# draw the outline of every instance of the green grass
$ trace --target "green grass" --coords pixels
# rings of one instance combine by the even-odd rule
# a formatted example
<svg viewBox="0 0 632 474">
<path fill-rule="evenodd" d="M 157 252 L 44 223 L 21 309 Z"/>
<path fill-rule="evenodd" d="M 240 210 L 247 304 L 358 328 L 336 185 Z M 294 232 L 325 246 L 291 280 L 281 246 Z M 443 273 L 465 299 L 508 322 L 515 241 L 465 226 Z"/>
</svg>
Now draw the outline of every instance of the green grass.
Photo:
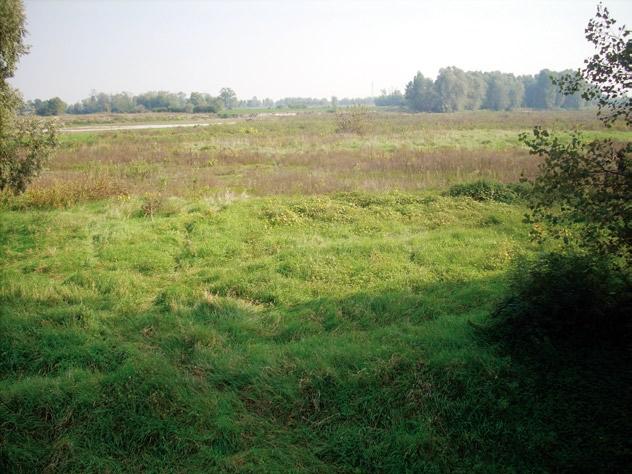
<svg viewBox="0 0 632 474">
<path fill-rule="evenodd" d="M 3 210 L 0 214 L 1 259 L 0 295 L 0 466 L 7 472 L 543 472 L 565 467 L 574 472 L 584 467 L 621 466 L 620 440 L 604 429 L 578 440 L 563 411 L 570 417 L 576 405 L 558 399 L 560 391 L 543 392 L 535 374 L 478 337 L 471 323 L 482 324 L 505 288 L 504 274 L 513 255 L 530 250 L 520 206 L 427 194 L 347 194 L 313 197 L 166 199 L 148 216 L 141 199 L 111 200 L 56 210 Z"/>
<path fill-rule="evenodd" d="M 629 360 L 604 348 L 580 354 L 543 354 L 541 358 L 519 357 L 492 342 L 483 329 L 507 289 L 507 271 L 514 257 L 539 251 L 523 222 L 525 189 L 509 184 L 537 172 L 537 161 L 518 143 L 517 134 L 539 123 L 565 136 L 575 127 L 592 137 L 629 138 L 629 130 L 603 128 L 590 112 L 411 114 L 383 112 L 368 115 L 363 134 L 337 133 L 335 114 L 310 112 L 291 117 L 266 117 L 209 127 L 64 134 L 59 152 L 43 175 L 21 196 L 0 195 L 0 472 L 425 472 L 429 473 L 626 472 L 632 452 Z M 144 116 L 103 116 L 71 118 L 77 124 L 191 120 L 189 115 L 148 114 Z"/>
</svg>

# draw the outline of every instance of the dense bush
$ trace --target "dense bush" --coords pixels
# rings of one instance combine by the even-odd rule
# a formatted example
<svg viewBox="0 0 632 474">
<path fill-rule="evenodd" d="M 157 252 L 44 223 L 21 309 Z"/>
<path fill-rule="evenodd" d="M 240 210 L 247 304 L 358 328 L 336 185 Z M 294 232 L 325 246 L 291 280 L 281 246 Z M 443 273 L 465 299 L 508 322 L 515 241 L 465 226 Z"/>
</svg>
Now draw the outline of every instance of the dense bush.
<svg viewBox="0 0 632 474">
<path fill-rule="evenodd" d="M 512 347 L 522 347 L 522 343 L 530 344 L 540 342 L 594 344 L 624 342 L 630 333 L 632 309 L 632 281 L 630 272 L 610 261 L 587 254 L 549 252 L 531 260 L 523 258 L 515 262 L 510 285 L 509 297 L 494 312 L 494 325 L 498 335 Z"/>
<path fill-rule="evenodd" d="M 452 197 L 469 197 L 478 201 L 494 201 L 508 203 L 513 202 L 520 198 L 524 197 L 529 191 L 529 186 L 524 183 L 504 184 L 486 180 L 478 180 L 478 181 L 453 185 L 445 194 Z"/>
</svg>

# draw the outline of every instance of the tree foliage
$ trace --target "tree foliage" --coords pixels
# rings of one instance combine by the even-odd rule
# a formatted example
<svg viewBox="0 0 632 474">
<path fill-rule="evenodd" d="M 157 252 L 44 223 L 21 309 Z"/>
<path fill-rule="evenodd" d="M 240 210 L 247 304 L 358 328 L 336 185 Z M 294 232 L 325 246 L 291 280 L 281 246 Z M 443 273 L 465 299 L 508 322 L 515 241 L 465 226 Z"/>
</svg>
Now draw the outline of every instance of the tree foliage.
<svg viewBox="0 0 632 474">
<path fill-rule="evenodd" d="M 23 40 L 26 34 L 24 9 L 21 0 L 1 0 L 0 5 L 0 191 L 7 189 L 17 193 L 23 192 L 28 184 L 42 169 L 56 144 L 56 132 L 53 123 L 44 124 L 34 120 L 18 119 L 16 113 L 22 104 L 19 93 L 8 84 L 7 79 L 13 76 L 20 56 L 29 51 Z"/>
<path fill-rule="evenodd" d="M 234 108 L 237 103 L 237 96 L 235 92 L 230 88 L 222 88 L 220 91 L 219 98 L 222 100 L 224 108 L 229 109 Z"/>
<path fill-rule="evenodd" d="M 629 261 L 632 255 L 632 143 L 619 143 L 609 140 L 584 141 L 579 133 L 574 134 L 568 142 L 537 126 L 532 135 L 522 134 L 521 139 L 530 149 L 531 153 L 543 156 L 539 175 L 534 182 L 530 219 L 534 224 L 547 223 L 546 229 L 536 225 L 535 230 L 542 237 L 551 236 L 563 239 L 566 244 L 575 243 L 604 255 L 618 255 Z"/>
<path fill-rule="evenodd" d="M 59 97 L 55 97 L 48 100 L 44 100 L 44 101 L 37 99 L 30 104 L 34 112 L 38 115 L 42 116 L 61 115 L 65 113 L 67 107 L 66 103 L 62 101 Z"/>
<path fill-rule="evenodd" d="M 595 140 L 587 143 L 578 132 L 573 134 L 570 141 L 554 136 L 546 130 L 536 126 L 532 135 L 522 134 L 521 139 L 529 148 L 531 153 L 543 157 L 539 176 L 535 179 L 530 218 L 534 223 L 545 225 L 536 228 L 542 237 L 551 235 L 603 255 L 622 257 L 626 263 L 632 262 L 632 143 L 609 140 Z M 584 98 L 597 97 L 601 120 L 608 126 L 620 117 L 627 126 L 631 125 L 632 109 L 629 46 L 630 31 L 623 27 L 614 29 L 615 20 L 610 17 L 608 11 L 600 5 L 595 18 L 589 21 L 585 36 L 597 47 L 596 54 L 586 61 L 587 66 L 576 73 L 564 76 L 557 81 L 563 94 L 575 94 L 580 87 L 585 87 Z M 628 50 L 627 60 L 621 55 Z"/>
<path fill-rule="evenodd" d="M 632 125 L 632 96 L 630 92 L 632 88 L 632 40 L 631 31 L 624 25 L 616 27 L 616 20 L 612 18 L 607 8 L 600 4 L 597 8 L 596 16 L 590 20 L 585 30 L 586 39 L 594 45 L 596 51 L 594 55 L 584 61 L 585 66 L 574 73 L 565 75 L 557 81 L 562 91 L 567 94 L 574 94 L 580 91 L 585 100 L 596 100 L 599 108 L 598 114 L 605 124 L 610 125 L 619 118 L 623 119 L 628 126 Z"/>
<path fill-rule="evenodd" d="M 509 349 L 529 353 L 548 353 L 548 349 L 570 348 L 573 355 L 578 348 L 599 347 L 619 348 L 628 346 L 632 329 L 632 188 L 632 142 L 618 142 L 610 139 L 588 141 L 579 133 L 572 134 L 570 138 L 556 136 L 537 126 L 531 134 L 521 134 L 520 140 L 529 147 L 531 153 L 542 157 L 539 174 L 533 183 L 528 219 L 533 225 L 534 234 L 542 240 L 552 236 L 564 245 L 560 248 L 547 248 L 534 259 L 516 261 L 508 298 L 497 307 L 491 323 Z M 597 46 L 597 53 L 586 61 L 587 66 L 576 73 L 564 75 L 554 80 L 560 91 L 547 88 L 539 98 L 543 104 L 558 99 L 559 93 L 576 95 L 582 87 L 585 99 L 597 98 L 601 121 L 608 126 L 620 117 L 630 127 L 631 102 L 627 99 L 632 91 L 621 53 L 630 46 L 624 46 L 620 39 L 629 37 L 629 31 L 622 27 L 613 33 L 614 21 L 603 6 L 599 6 L 586 31 L 588 40 Z M 541 82 L 542 76 L 533 82 Z"/>
</svg>

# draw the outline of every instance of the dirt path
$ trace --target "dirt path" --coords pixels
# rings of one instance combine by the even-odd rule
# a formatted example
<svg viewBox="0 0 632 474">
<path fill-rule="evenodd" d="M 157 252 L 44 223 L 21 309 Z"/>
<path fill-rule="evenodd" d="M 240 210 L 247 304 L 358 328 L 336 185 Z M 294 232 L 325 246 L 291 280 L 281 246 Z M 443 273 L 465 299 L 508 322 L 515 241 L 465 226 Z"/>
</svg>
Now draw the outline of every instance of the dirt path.
<svg viewBox="0 0 632 474">
<path fill-rule="evenodd" d="M 111 131 L 130 130 L 155 129 L 189 127 L 202 127 L 214 125 L 229 125 L 237 123 L 235 120 L 230 122 L 193 123 L 181 123 L 159 124 L 146 124 L 124 125 L 104 125 L 67 128 L 61 129 L 61 132 L 68 133 L 91 132 Z"/>
</svg>

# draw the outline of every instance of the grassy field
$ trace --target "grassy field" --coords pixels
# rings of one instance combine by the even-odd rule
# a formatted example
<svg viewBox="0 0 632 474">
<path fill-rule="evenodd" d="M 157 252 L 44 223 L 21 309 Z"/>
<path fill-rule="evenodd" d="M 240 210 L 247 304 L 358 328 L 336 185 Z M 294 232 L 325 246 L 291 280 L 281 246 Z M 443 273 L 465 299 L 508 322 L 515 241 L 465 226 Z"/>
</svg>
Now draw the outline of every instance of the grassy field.
<svg viewBox="0 0 632 474">
<path fill-rule="evenodd" d="M 504 182 L 516 182 L 522 174 L 533 177 L 538 163 L 518 143 L 518 134 L 540 123 L 566 135 L 572 129 L 582 130 L 588 137 L 630 137 L 630 130 L 605 130 L 590 113 L 471 112 L 451 114 L 423 114 L 369 113 L 362 119 L 362 133 L 340 132 L 336 114 L 306 113 L 291 117 L 261 117 L 248 120 L 243 119 L 205 127 L 74 133 L 63 135 L 61 149 L 48 170 L 22 199 L 28 205 L 44 207 L 95 199 L 148 193 L 153 195 L 195 197 L 228 192 L 252 195 L 316 195 L 325 193 L 358 191 L 379 192 L 442 189 L 454 183 L 483 178 Z M 119 124 L 128 119 L 115 116 L 111 122 Z M 189 121 L 191 115 L 178 116 L 176 121 Z M 153 124 L 156 113 L 145 116 Z"/>
<path fill-rule="evenodd" d="M 538 251 L 521 219 L 526 211 L 523 202 L 504 203 L 443 196 L 448 185 L 485 177 L 506 183 L 536 172 L 537 162 L 518 145 L 517 134 L 538 122 L 565 133 L 576 127 L 593 136 L 629 137 L 629 131 L 603 129 L 587 114 L 514 112 L 431 115 L 380 114 L 367 117 L 362 134 L 339 132 L 333 113 L 270 117 L 206 128 L 67 134 L 49 170 L 21 197 L 2 196 L 0 212 L 0 468 L 5 472 L 501 472 L 625 472 L 631 456 L 629 365 L 601 350 L 546 367 L 507 353 L 488 340 L 480 329 L 507 288 L 507 270 L 513 258 Z"/>
</svg>

